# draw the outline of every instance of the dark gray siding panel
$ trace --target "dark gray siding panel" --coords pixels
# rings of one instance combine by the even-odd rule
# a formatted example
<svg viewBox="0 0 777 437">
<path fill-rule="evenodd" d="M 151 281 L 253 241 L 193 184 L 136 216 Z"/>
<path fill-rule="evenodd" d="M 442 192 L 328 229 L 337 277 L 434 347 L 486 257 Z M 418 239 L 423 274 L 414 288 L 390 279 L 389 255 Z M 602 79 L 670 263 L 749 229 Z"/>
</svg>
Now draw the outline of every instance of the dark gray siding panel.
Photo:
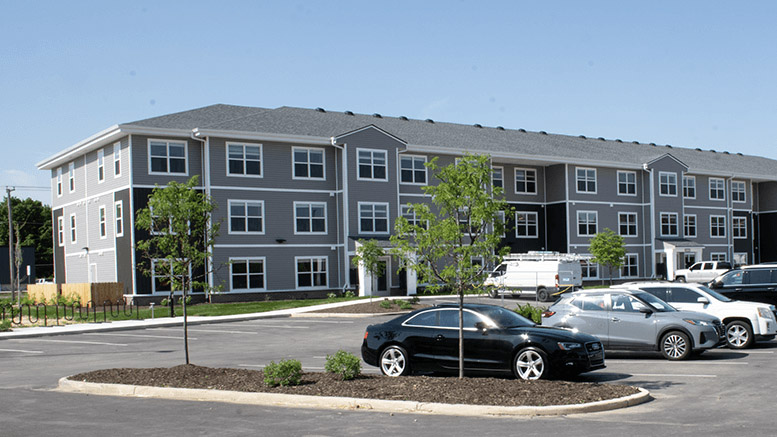
<svg viewBox="0 0 777 437">
<path fill-rule="evenodd" d="M 517 212 L 533 212 L 537 214 L 538 236 L 535 238 L 519 238 L 516 236 L 515 221 L 515 214 L 506 218 L 506 235 L 502 243 L 510 247 L 510 253 L 524 253 L 529 251 L 546 250 L 546 222 L 545 207 L 541 205 L 531 204 L 515 204 L 511 203 L 510 206 Z"/>
<path fill-rule="evenodd" d="M 132 294 L 133 289 L 132 266 L 132 241 L 131 237 L 133 231 L 130 227 L 133 222 L 132 217 L 132 212 L 130 209 L 130 190 L 122 190 L 114 193 L 114 202 L 122 201 L 123 224 L 124 228 L 123 236 L 116 238 L 116 254 L 115 252 L 117 267 L 117 281 L 124 284 L 124 294 Z"/>
<path fill-rule="evenodd" d="M 195 175 L 200 175 L 200 183 L 202 183 L 202 151 L 201 142 L 187 138 L 160 136 L 146 136 L 134 134 L 131 136 L 132 146 L 132 161 L 133 185 L 151 185 L 158 184 L 163 185 L 171 181 L 176 181 L 182 183 L 186 182 L 190 178 Z M 169 175 L 149 174 L 149 161 L 148 148 L 150 139 L 154 139 L 178 141 L 187 143 L 187 157 L 188 175 Z"/>
<path fill-rule="evenodd" d="M 566 204 L 562 203 L 548 205 L 546 208 L 547 232 L 548 239 L 547 250 L 555 251 L 563 253 L 567 253 L 567 225 L 566 216 L 567 218 Z"/>
<path fill-rule="evenodd" d="M 546 167 L 545 172 L 546 194 L 547 202 L 557 202 L 566 200 L 566 190 L 565 165 L 561 164 Z"/>
</svg>

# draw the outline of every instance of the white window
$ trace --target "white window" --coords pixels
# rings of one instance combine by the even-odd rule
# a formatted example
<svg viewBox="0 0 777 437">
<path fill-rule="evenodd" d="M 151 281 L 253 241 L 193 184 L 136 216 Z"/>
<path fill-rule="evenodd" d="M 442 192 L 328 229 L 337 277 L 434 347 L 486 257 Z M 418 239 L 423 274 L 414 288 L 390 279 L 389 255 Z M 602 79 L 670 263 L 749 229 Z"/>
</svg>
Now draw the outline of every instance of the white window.
<svg viewBox="0 0 777 437">
<path fill-rule="evenodd" d="M 726 236 L 726 216 L 710 216 L 710 237 L 715 238 L 722 238 Z"/>
<path fill-rule="evenodd" d="M 185 142 L 160 140 L 149 140 L 148 144 L 149 156 L 149 174 L 177 174 L 186 175 L 188 171 L 187 168 L 187 145 Z"/>
<path fill-rule="evenodd" d="M 70 240 L 71 244 L 75 244 L 77 242 L 76 221 L 76 216 L 74 213 L 70 215 Z"/>
<path fill-rule="evenodd" d="M 593 211 L 578 211 L 577 214 L 578 236 L 595 236 L 597 232 L 597 222 L 598 216 L 597 212 Z"/>
<path fill-rule="evenodd" d="M 746 183 L 743 181 L 732 181 L 731 185 L 732 197 L 732 202 L 746 202 Z"/>
<path fill-rule="evenodd" d="M 697 219 L 696 215 L 684 215 L 684 236 L 688 238 L 695 238 L 697 235 Z"/>
<path fill-rule="evenodd" d="M 504 184 L 503 167 L 492 167 L 492 187 L 499 187 L 504 189 Z"/>
<path fill-rule="evenodd" d="M 622 236 L 637 237 L 637 213 L 618 213 L 619 227 L 619 234 Z"/>
<path fill-rule="evenodd" d="M 638 264 L 638 254 L 626 254 L 623 259 L 623 265 L 621 271 L 621 277 L 636 277 L 639 275 Z"/>
<path fill-rule="evenodd" d="M 253 201 L 229 200 L 229 234 L 264 234 L 264 201 Z"/>
<path fill-rule="evenodd" d="M 359 202 L 358 206 L 359 212 L 359 234 L 385 234 L 389 232 L 388 225 L 389 221 L 388 214 L 388 203 L 373 203 Z"/>
<path fill-rule="evenodd" d="M 231 176 L 239 176 L 262 177 L 262 145 L 258 144 L 250 144 L 226 143 L 227 157 L 227 174 Z"/>
<path fill-rule="evenodd" d="M 99 149 L 97 152 L 97 169 L 98 183 L 102 183 L 105 179 L 104 160 L 104 149 Z"/>
<path fill-rule="evenodd" d="M 598 264 L 590 262 L 589 260 L 580 260 L 581 268 L 582 278 L 587 279 L 598 279 Z"/>
<path fill-rule="evenodd" d="M 422 220 L 416 216 L 415 212 L 410 205 L 401 205 L 401 216 L 406 219 L 409 225 L 414 226 L 419 226 L 425 229 L 428 225 L 428 223 L 422 222 Z"/>
<path fill-rule="evenodd" d="M 718 252 L 716 253 L 711 253 L 710 256 L 710 260 L 712 261 L 725 262 L 727 259 L 727 254 L 723 252 Z"/>
<path fill-rule="evenodd" d="M 56 189 L 57 197 L 61 197 L 63 193 L 62 169 L 61 167 L 60 167 L 57 168 L 56 183 Z"/>
<path fill-rule="evenodd" d="M 732 217 L 732 234 L 733 238 L 737 238 L 742 239 L 747 238 L 747 217 Z"/>
<path fill-rule="evenodd" d="M 295 234 L 319 234 L 323 235 L 327 233 L 326 208 L 326 203 L 294 202 L 295 220 Z"/>
<path fill-rule="evenodd" d="M 617 171 L 618 185 L 618 194 L 621 195 L 636 196 L 636 173 L 631 171 Z"/>
<path fill-rule="evenodd" d="M 517 238 L 538 238 L 538 212 L 520 211 L 515 211 L 515 230 Z"/>
<path fill-rule="evenodd" d="M 65 243 L 64 218 L 63 216 L 59 216 L 57 219 L 58 243 L 59 246 L 64 247 Z"/>
<path fill-rule="evenodd" d="M 122 237 L 124 228 L 123 225 L 123 201 L 118 201 L 114 203 L 115 223 L 115 237 Z"/>
<path fill-rule="evenodd" d="M 76 163 L 73 162 L 69 163 L 68 177 L 69 175 L 69 192 L 72 192 L 71 193 L 75 191 L 75 164 Z"/>
<path fill-rule="evenodd" d="M 99 226 L 99 230 L 100 238 L 103 239 L 107 237 L 107 226 L 106 207 L 103 205 L 98 208 Z"/>
<path fill-rule="evenodd" d="M 374 180 L 387 181 L 387 152 L 382 150 L 357 149 L 358 163 L 358 171 L 357 178 L 360 180 Z"/>
<path fill-rule="evenodd" d="M 327 257 L 296 257 L 296 266 L 297 288 L 325 288 L 328 286 L 327 277 Z"/>
<path fill-rule="evenodd" d="M 725 200 L 725 180 L 718 178 L 709 178 L 709 196 L 710 200 Z"/>
<path fill-rule="evenodd" d="M 401 183 L 405 184 L 426 185 L 427 181 L 427 174 L 425 165 L 427 158 L 423 156 L 402 156 L 400 159 L 400 179 Z"/>
<path fill-rule="evenodd" d="M 533 169 L 527 169 L 515 168 L 515 190 L 516 194 L 537 194 L 537 172 Z"/>
<path fill-rule="evenodd" d="M 659 194 L 662 196 L 677 196 L 677 174 L 668 172 L 659 172 Z"/>
<path fill-rule="evenodd" d="M 325 179 L 325 169 L 324 152 L 322 149 L 293 147 L 292 151 L 293 159 L 293 179 L 312 179 L 321 180 Z"/>
<path fill-rule="evenodd" d="M 149 206 L 150 215 L 151 219 L 151 228 L 150 235 L 162 235 L 172 231 L 172 224 L 170 219 L 166 217 L 162 217 L 154 214 L 153 208 Z"/>
<path fill-rule="evenodd" d="M 113 153 L 114 173 L 114 177 L 118 177 L 121 176 L 121 143 L 116 143 L 113 147 Z"/>
<path fill-rule="evenodd" d="M 589 193 L 596 194 L 597 190 L 596 183 L 596 169 L 586 168 L 576 167 L 576 173 L 577 193 Z"/>
<path fill-rule="evenodd" d="M 683 176 L 683 197 L 687 199 L 696 199 L 696 180 L 695 176 Z"/>
<path fill-rule="evenodd" d="M 184 283 L 191 284 L 191 270 L 186 275 L 180 266 L 177 271 L 173 272 L 171 268 L 169 260 L 165 259 L 153 259 L 151 264 L 152 276 L 152 293 L 166 293 L 178 291 L 182 291 Z M 173 283 L 174 274 L 178 286 L 173 287 Z"/>
<path fill-rule="evenodd" d="M 679 229 L 678 228 L 678 213 L 666 213 L 662 212 L 660 215 L 660 236 L 678 236 Z"/>
<path fill-rule="evenodd" d="M 230 278 L 231 290 L 262 290 L 266 288 L 265 267 L 265 257 L 258 257 L 256 258 L 230 258 Z"/>
</svg>

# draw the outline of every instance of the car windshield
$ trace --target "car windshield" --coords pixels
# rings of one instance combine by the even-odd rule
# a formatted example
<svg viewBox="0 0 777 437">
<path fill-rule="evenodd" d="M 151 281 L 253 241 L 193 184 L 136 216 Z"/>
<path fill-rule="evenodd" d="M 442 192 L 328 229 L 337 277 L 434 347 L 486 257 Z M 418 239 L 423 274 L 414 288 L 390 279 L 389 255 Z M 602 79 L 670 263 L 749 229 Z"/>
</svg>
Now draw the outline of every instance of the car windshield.
<svg viewBox="0 0 777 437">
<path fill-rule="evenodd" d="M 700 284 L 699 288 L 714 298 L 720 301 L 725 302 L 730 302 L 733 300 L 705 286 L 701 285 Z"/>
<path fill-rule="evenodd" d="M 643 293 L 636 293 L 633 295 L 649 304 L 653 308 L 660 312 L 673 312 L 677 311 L 676 309 L 667 303 L 651 294 L 642 292 Z"/>
<path fill-rule="evenodd" d="M 534 322 L 510 310 L 500 307 L 495 307 L 491 308 L 478 308 L 477 311 L 490 319 L 500 328 L 525 327 L 535 326 Z"/>
</svg>

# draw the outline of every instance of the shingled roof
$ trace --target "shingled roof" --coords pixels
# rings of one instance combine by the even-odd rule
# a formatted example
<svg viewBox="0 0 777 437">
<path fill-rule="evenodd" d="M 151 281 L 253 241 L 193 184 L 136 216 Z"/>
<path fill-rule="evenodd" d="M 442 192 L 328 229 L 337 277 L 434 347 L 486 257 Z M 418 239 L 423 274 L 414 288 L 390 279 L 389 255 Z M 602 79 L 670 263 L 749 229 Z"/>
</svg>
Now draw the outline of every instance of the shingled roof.
<svg viewBox="0 0 777 437">
<path fill-rule="evenodd" d="M 317 137 L 322 138 L 336 137 L 370 125 L 374 125 L 406 141 L 410 146 L 433 147 L 449 149 L 453 152 L 467 151 L 505 157 L 531 157 L 559 162 L 599 161 L 604 164 L 634 167 L 653 160 L 668 153 L 689 166 L 690 173 L 728 175 L 758 179 L 777 180 L 777 160 L 761 157 L 705 150 L 555 134 L 489 127 L 373 115 L 359 114 L 290 107 L 272 109 L 218 104 L 201 108 L 123 124 L 119 126 L 231 131 Z"/>
</svg>

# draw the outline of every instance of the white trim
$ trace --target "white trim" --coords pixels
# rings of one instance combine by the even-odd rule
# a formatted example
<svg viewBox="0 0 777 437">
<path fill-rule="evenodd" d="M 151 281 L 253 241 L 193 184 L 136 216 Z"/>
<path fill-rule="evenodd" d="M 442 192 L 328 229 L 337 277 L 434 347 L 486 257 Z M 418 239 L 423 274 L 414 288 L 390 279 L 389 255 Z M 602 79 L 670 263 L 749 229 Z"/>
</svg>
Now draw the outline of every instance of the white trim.
<svg viewBox="0 0 777 437">
<path fill-rule="evenodd" d="M 538 239 L 540 234 L 539 229 L 539 216 L 538 212 L 534 211 L 514 211 L 515 235 L 515 239 Z M 519 235 L 518 230 L 519 229 L 518 218 L 519 214 L 528 216 L 533 215 L 534 217 L 534 227 L 536 235 L 524 235 L 526 236 Z M 527 221 L 526 223 L 520 225 L 527 230 L 527 234 L 531 226 Z"/>
<path fill-rule="evenodd" d="M 69 188 L 68 192 L 71 193 L 75 192 L 75 161 L 71 161 L 68 165 L 68 184 L 69 184 L 68 188 Z"/>
<path fill-rule="evenodd" d="M 294 235 L 328 235 L 328 210 L 326 202 L 304 201 L 294 201 L 293 204 L 294 231 Z M 309 219 L 311 231 L 306 232 L 304 231 L 298 231 L 297 226 L 297 210 L 298 206 L 307 206 L 310 215 L 306 218 Z M 313 227 L 312 225 L 313 221 L 312 210 L 313 206 L 323 206 L 324 210 L 323 218 L 324 220 L 324 232 L 318 232 L 312 231 Z"/>
<path fill-rule="evenodd" d="M 709 206 L 689 205 L 684 205 L 683 209 L 699 209 L 718 210 L 727 211 L 731 208 L 726 207 L 716 206 Z"/>
<path fill-rule="evenodd" d="M 634 278 L 639 277 L 639 270 L 640 265 L 639 258 L 639 253 L 625 253 L 624 256 L 624 263 L 619 272 L 621 278 Z M 626 262 L 625 264 L 626 258 L 634 257 L 636 261 L 634 265 L 637 270 L 637 275 L 624 275 L 623 272 L 626 267 Z"/>
<path fill-rule="evenodd" d="M 387 235 L 391 233 L 390 223 L 390 207 L 389 202 L 357 202 L 357 209 L 358 233 L 361 235 Z M 363 206 L 371 206 L 372 215 L 373 231 L 363 231 L 361 222 L 362 218 L 361 214 Z M 380 218 L 376 217 L 375 212 L 375 206 L 384 206 L 386 215 L 386 231 L 374 231 L 375 225 Z"/>
<path fill-rule="evenodd" d="M 575 219 L 577 234 L 576 232 L 577 237 L 591 237 L 595 236 L 599 229 L 598 222 L 598 211 L 577 210 L 575 214 Z M 580 234 L 580 213 L 589 214 L 594 214 L 595 219 L 594 224 L 596 229 L 593 234 Z M 586 228 L 590 225 L 586 224 Z"/>
<path fill-rule="evenodd" d="M 708 177 L 708 196 L 709 200 L 714 201 L 726 201 L 727 198 L 726 193 L 726 183 L 724 178 Z M 712 195 L 713 188 L 712 183 L 713 180 L 722 182 L 724 186 L 720 190 L 723 194 L 723 198 L 713 198 Z"/>
<path fill-rule="evenodd" d="M 241 142 L 233 142 L 227 141 L 225 144 L 225 171 L 227 177 L 261 178 L 264 176 L 264 169 L 263 144 L 259 143 Z M 257 147 L 259 148 L 259 175 L 250 174 L 246 174 L 247 165 L 246 164 L 245 150 L 246 146 Z M 229 147 L 232 146 L 238 146 L 242 147 L 243 174 L 230 173 L 230 164 Z"/>
<path fill-rule="evenodd" d="M 286 188 L 278 188 L 258 187 L 252 186 L 248 187 L 236 186 L 211 186 L 210 190 L 229 190 L 242 191 L 265 192 L 275 192 L 298 193 L 328 194 L 338 194 L 342 193 L 342 190 L 324 190 L 308 189 Z M 139 188 L 152 188 L 155 186 L 135 186 Z"/>
<path fill-rule="evenodd" d="M 428 157 L 424 155 L 409 155 L 403 154 L 398 156 L 397 160 L 399 164 L 398 169 L 398 177 L 400 185 L 419 186 L 424 186 L 428 185 L 428 170 L 425 165 L 428 161 Z M 413 176 L 413 182 L 406 182 L 402 181 L 402 170 L 401 161 L 406 158 L 411 160 L 412 167 L 411 168 L 411 172 Z M 424 182 L 422 183 L 415 182 L 415 159 L 423 159 L 424 167 L 423 169 L 424 173 Z"/>
<path fill-rule="evenodd" d="M 746 181 L 738 180 L 732 180 L 731 183 L 731 195 L 732 203 L 747 203 L 747 183 Z M 742 200 L 734 200 L 734 186 L 735 182 L 737 184 L 742 184 L 743 189 L 741 193 L 744 197 L 744 199 Z"/>
<path fill-rule="evenodd" d="M 692 175 L 683 175 L 682 180 L 683 199 L 696 199 L 697 186 L 696 181 L 696 176 Z M 685 193 L 685 182 L 686 178 L 693 181 L 693 196 L 686 196 Z"/>
<path fill-rule="evenodd" d="M 727 216 L 723 215 L 710 215 L 709 218 L 709 237 L 712 238 L 727 238 L 727 225 L 726 220 Z M 721 219 L 721 217 L 723 221 L 723 225 L 722 227 L 723 231 L 723 235 L 712 236 L 713 232 L 712 233 L 713 226 L 712 224 L 713 218 Z"/>
<path fill-rule="evenodd" d="M 105 253 L 115 252 L 115 248 L 103 248 L 105 249 L 89 250 L 90 255 L 95 255 L 100 256 Z M 82 258 L 86 258 L 86 255 L 81 250 L 76 252 L 72 252 L 65 255 L 65 257 L 73 258 L 74 257 Z"/>
<path fill-rule="evenodd" d="M 573 205 L 577 204 L 596 205 L 612 205 L 629 206 L 642 207 L 649 206 L 651 203 L 640 203 L 618 202 L 597 201 L 589 200 L 582 200 L 572 199 L 574 200 L 559 201 L 549 202 L 545 204 L 547 205 L 565 203 L 567 202 Z M 529 203 L 527 202 L 519 202 L 522 203 Z"/>
<path fill-rule="evenodd" d="M 227 199 L 228 206 L 227 210 L 228 230 L 228 235 L 265 235 L 265 204 L 264 200 L 234 199 Z M 232 207 L 233 203 L 243 203 L 246 216 L 242 216 L 245 220 L 245 231 L 233 231 L 231 226 L 232 224 Z M 261 231 L 248 231 L 248 207 L 249 203 L 254 204 L 259 204 L 261 209 L 259 217 L 261 221 Z"/>
<path fill-rule="evenodd" d="M 274 243 L 272 244 L 214 244 L 213 248 L 220 249 L 228 249 L 251 248 L 274 248 L 281 249 L 290 247 L 299 248 L 323 248 L 344 247 L 345 243 L 317 244 L 294 244 L 284 243 L 282 244 Z"/>
<path fill-rule="evenodd" d="M 538 193 L 537 189 L 538 181 L 538 171 L 534 168 L 514 167 L 514 183 L 513 188 L 514 194 L 519 195 L 537 195 Z M 524 178 L 524 184 L 528 185 L 530 181 L 528 179 L 528 173 L 533 171 L 534 175 L 534 191 L 530 191 L 520 192 L 517 187 L 518 183 L 518 178 L 517 173 L 520 171 L 526 172 Z"/>
<path fill-rule="evenodd" d="M 375 182 L 388 182 L 388 155 L 387 150 L 382 149 L 360 148 L 356 148 L 356 179 L 360 181 Z M 370 160 L 371 174 L 375 174 L 375 167 L 374 160 L 376 152 L 378 154 L 382 153 L 384 156 L 385 177 L 381 178 L 369 177 L 370 178 L 361 177 L 360 166 L 361 166 L 359 154 L 361 152 L 370 152 Z"/>
<path fill-rule="evenodd" d="M 732 232 L 731 234 L 733 239 L 747 239 L 748 235 L 747 228 L 748 230 L 747 221 L 747 217 L 737 216 L 731 216 L 731 226 Z M 735 231 L 735 221 L 740 221 L 744 222 L 744 235 L 737 236 L 734 231 Z"/>
<path fill-rule="evenodd" d="M 148 175 L 175 176 L 189 176 L 189 164 L 188 153 L 189 145 L 187 140 L 177 140 L 167 139 L 149 138 L 147 141 Z M 166 150 L 166 156 L 165 154 L 167 172 L 152 171 L 152 158 L 151 150 L 152 142 L 164 143 Z M 181 143 L 184 147 L 184 172 L 170 172 L 170 149 L 171 143 L 175 143 L 176 147 Z M 180 159 L 180 157 L 173 157 L 173 159 Z M 155 157 L 158 159 L 162 157 Z"/>
<path fill-rule="evenodd" d="M 187 135 L 192 134 L 197 137 L 204 136 L 210 136 L 227 139 L 259 141 L 268 142 L 277 142 L 297 144 L 297 143 L 312 144 L 318 146 L 331 146 L 331 137 L 323 137 L 300 135 L 279 134 L 273 133 L 244 131 L 224 130 L 201 128 L 196 128 L 185 132 Z"/>
<path fill-rule="evenodd" d="M 637 197 L 637 175 L 636 171 L 626 170 L 618 170 L 616 173 L 616 192 L 618 196 L 622 196 Z M 633 184 L 634 188 L 634 194 L 624 193 L 620 192 L 621 183 L 620 178 L 621 174 L 626 175 L 634 175 L 634 180 Z M 630 184 L 627 180 L 625 183 L 627 188 Z"/>
<path fill-rule="evenodd" d="M 129 215 L 128 213 L 130 227 L 128 231 L 131 239 L 131 244 L 130 249 L 132 265 L 131 267 L 132 277 L 132 291 L 133 295 L 137 295 L 137 275 L 136 252 L 136 238 L 134 228 L 135 224 L 134 193 L 133 186 L 134 174 L 132 160 L 133 153 L 132 140 L 132 135 L 128 135 L 128 147 L 127 172 L 129 180 L 128 192 L 129 198 Z"/>
<path fill-rule="evenodd" d="M 698 222 L 697 215 L 695 214 L 683 214 L 683 237 L 686 238 L 697 238 L 698 234 Z M 694 221 L 693 225 L 694 235 L 688 235 L 686 231 L 688 226 L 686 224 L 686 220 L 685 222 L 686 217 L 693 217 Z"/>
<path fill-rule="evenodd" d="M 575 189 L 577 194 L 591 194 L 595 195 L 598 194 L 598 175 L 597 168 L 589 167 L 575 166 Z M 585 170 L 585 177 L 584 181 L 586 184 L 586 191 L 581 191 L 579 188 L 579 184 L 580 180 L 578 176 L 578 170 Z M 588 170 L 592 170 L 594 173 L 593 177 L 594 187 L 594 191 L 587 191 L 588 179 Z"/>
<path fill-rule="evenodd" d="M 659 184 L 658 191 L 659 197 L 678 197 L 678 173 L 674 172 L 659 171 Z M 671 187 L 674 186 L 675 194 L 668 193 L 666 194 L 662 193 L 662 187 L 664 184 L 662 180 L 663 175 L 667 177 L 667 181 L 666 186 L 668 187 L 668 191 L 671 191 Z M 674 176 L 674 184 L 669 180 L 671 176 Z"/>
<path fill-rule="evenodd" d="M 122 175 L 121 152 L 121 142 L 116 142 L 113 146 L 113 164 L 114 178 L 118 178 Z M 116 166 L 117 162 L 119 171 L 116 173 Z"/>
<path fill-rule="evenodd" d="M 494 170 L 499 169 L 499 170 L 501 174 L 501 180 L 500 178 L 502 185 L 501 187 L 504 193 L 505 189 L 505 177 L 504 166 L 497 166 L 491 165 L 492 170 L 491 179 L 492 189 L 494 186 L 493 182 L 494 180 Z"/>
<path fill-rule="evenodd" d="M 246 276 L 248 288 L 242 289 L 243 288 L 237 289 L 239 292 L 266 291 L 267 287 L 267 275 L 268 271 L 267 266 L 266 257 L 262 256 L 258 257 L 229 257 L 229 292 L 236 291 L 233 287 L 233 273 L 232 269 L 235 261 L 244 261 L 248 262 L 253 261 L 261 261 L 262 265 L 262 274 L 263 286 L 260 288 L 250 288 L 250 273 L 247 269 Z"/>
<path fill-rule="evenodd" d="M 105 157 L 104 148 L 97 149 L 97 183 L 100 184 L 104 183 L 105 179 Z M 100 173 L 102 169 L 102 174 Z"/>
<path fill-rule="evenodd" d="M 618 212 L 618 235 L 623 237 L 634 238 L 639 238 L 639 220 L 638 218 L 639 214 L 635 212 Z M 634 224 L 635 234 L 623 234 L 620 232 L 622 224 L 621 221 L 621 216 L 634 216 Z M 631 224 L 626 223 L 627 229 Z"/>
<path fill-rule="evenodd" d="M 65 231 L 64 218 L 64 214 L 57 217 L 57 227 L 58 247 L 65 247 Z"/>
<path fill-rule="evenodd" d="M 62 168 L 60 165 L 56 170 L 54 195 L 55 194 L 57 198 L 61 198 L 64 192 L 63 180 L 62 173 Z M 53 205 L 53 200 L 52 203 Z"/>
<path fill-rule="evenodd" d="M 107 228 L 107 220 L 108 222 L 106 205 L 105 204 L 98 206 L 98 230 L 99 228 L 100 239 L 106 239 L 108 235 Z"/>
<path fill-rule="evenodd" d="M 53 209 L 63 209 L 67 207 L 76 206 L 80 206 L 87 203 L 92 200 L 97 200 L 103 196 L 109 196 L 113 195 L 117 192 L 131 188 L 130 186 L 126 185 L 102 192 L 89 196 L 68 202 L 63 204 L 58 205 Z M 153 186 L 151 187 L 137 187 L 140 188 L 154 188 Z"/>
<path fill-rule="evenodd" d="M 77 242 L 77 220 L 76 213 L 71 213 L 69 216 L 70 220 L 69 221 L 69 234 L 70 244 L 76 244 Z"/>
<path fill-rule="evenodd" d="M 294 271 L 295 285 L 297 290 L 304 290 L 329 289 L 329 267 L 328 256 L 294 256 Z M 326 285 L 322 286 L 299 286 L 299 273 L 298 269 L 300 260 L 311 260 L 311 283 L 313 273 L 312 268 L 314 264 L 313 260 L 321 260 L 321 259 L 325 260 L 325 268 L 324 272 L 326 276 Z"/>
<path fill-rule="evenodd" d="M 157 294 L 156 288 L 155 277 L 155 266 L 158 261 L 169 261 L 169 259 L 163 258 L 156 258 L 151 260 L 151 276 L 150 274 L 151 282 L 151 288 L 152 294 Z M 162 291 L 158 293 L 167 293 L 172 292 L 174 293 L 183 291 L 181 290 L 173 290 L 173 285 L 171 282 L 170 285 L 171 291 Z M 191 269 L 191 265 L 189 265 L 188 274 L 189 280 L 189 284 L 191 284 L 191 276 L 192 274 Z M 172 270 L 170 277 L 174 276 Z M 186 291 L 192 291 L 191 290 Z"/>
<path fill-rule="evenodd" d="M 291 162 L 292 180 L 303 180 L 326 181 L 326 149 L 318 147 L 312 147 L 296 146 L 291 148 Z M 306 151 L 307 161 L 306 160 L 308 177 L 296 176 L 295 169 L 296 165 L 295 156 L 295 150 Z M 321 165 L 322 167 L 322 177 L 313 177 L 309 176 L 311 167 L 310 156 L 310 151 L 316 151 L 321 153 L 322 159 Z M 315 165 L 319 165 L 317 162 Z"/>
<path fill-rule="evenodd" d="M 676 237 L 680 235 L 679 228 L 679 214 L 675 212 L 671 212 L 659 211 L 659 224 L 660 228 L 659 235 L 662 237 Z M 669 217 L 669 222 L 667 225 L 670 229 L 671 232 L 671 218 L 674 217 L 674 224 L 677 232 L 673 233 L 664 233 L 664 225 L 663 220 L 664 216 Z"/>
<path fill-rule="evenodd" d="M 711 252 L 710 255 L 710 260 L 712 261 L 716 261 L 723 262 L 728 261 L 728 253 L 726 252 Z M 714 259 L 716 258 L 722 258 L 720 259 Z"/>
<path fill-rule="evenodd" d="M 123 200 L 114 201 L 114 234 L 116 238 L 123 237 L 125 225 L 124 224 L 124 213 Z M 121 221 L 121 232 L 119 232 L 117 224 Z M 118 206 L 119 211 L 116 210 Z"/>
<path fill-rule="evenodd" d="M 424 193 L 404 193 L 400 192 L 398 194 L 401 198 L 402 196 L 411 197 L 421 197 L 430 198 L 433 196 L 432 195 Z"/>
</svg>

